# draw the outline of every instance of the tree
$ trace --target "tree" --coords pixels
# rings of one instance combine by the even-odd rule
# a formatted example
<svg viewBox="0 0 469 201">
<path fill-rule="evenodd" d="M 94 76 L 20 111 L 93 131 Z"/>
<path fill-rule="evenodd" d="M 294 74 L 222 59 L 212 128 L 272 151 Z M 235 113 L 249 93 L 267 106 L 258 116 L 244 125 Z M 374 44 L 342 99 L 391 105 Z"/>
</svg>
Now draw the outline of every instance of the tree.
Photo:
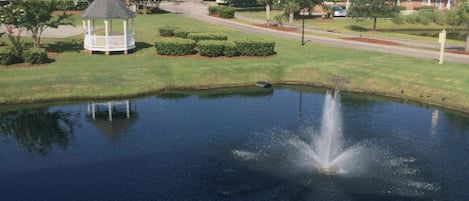
<svg viewBox="0 0 469 201">
<path fill-rule="evenodd" d="M 448 23 L 454 25 L 466 25 L 468 30 L 468 33 L 466 38 L 465 51 L 468 52 L 469 52 L 469 0 L 465 0 L 467 1 L 460 3 L 458 7 L 457 8 L 452 10 L 448 19 Z"/>
<path fill-rule="evenodd" d="M 266 15 L 266 24 L 271 25 L 271 8 L 272 4 L 276 1 L 272 0 L 262 0 L 263 3 L 265 3 Z"/>
<path fill-rule="evenodd" d="M 285 13 L 287 13 L 289 17 L 289 25 L 291 25 L 293 24 L 294 16 L 294 12 L 298 11 L 300 9 L 300 5 L 298 1 L 296 0 L 286 0 L 282 5 L 283 8 Z"/>
<path fill-rule="evenodd" d="M 41 36 L 44 30 L 49 27 L 56 28 L 60 25 L 69 24 L 73 22 L 67 19 L 70 19 L 68 14 L 66 16 L 65 12 L 61 15 L 57 16 L 53 16 L 52 12 L 56 10 L 57 6 L 57 1 L 53 0 L 16 0 L 0 8 L 0 22 L 7 25 L 12 25 L 18 28 L 23 28 L 30 32 L 32 36 L 33 40 L 34 47 L 39 47 L 40 45 Z"/>
<path fill-rule="evenodd" d="M 390 18 L 396 16 L 400 12 L 399 7 L 395 5 L 394 1 L 384 0 L 352 0 L 351 5 L 348 11 L 348 15 L 352 17 L 356 17 L 371 18 L 373 19 L 373 26 L 372 31 L 376 30 L 377 18 Z"/>
</svg>

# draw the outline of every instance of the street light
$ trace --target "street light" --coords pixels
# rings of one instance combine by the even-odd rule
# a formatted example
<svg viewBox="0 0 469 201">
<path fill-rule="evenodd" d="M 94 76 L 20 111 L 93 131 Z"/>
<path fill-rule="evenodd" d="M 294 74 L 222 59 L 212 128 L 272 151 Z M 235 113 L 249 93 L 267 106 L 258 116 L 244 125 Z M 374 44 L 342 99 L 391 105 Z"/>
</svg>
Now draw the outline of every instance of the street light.
<svg viewBox="0 0 469 201">
<path fill-rule="evenodd" d="M 302 35 L 301 44 L 303 47 L 305 43 L 304 40 L 304 14 L 303 12 L 302 19 Z"/>
</svg>

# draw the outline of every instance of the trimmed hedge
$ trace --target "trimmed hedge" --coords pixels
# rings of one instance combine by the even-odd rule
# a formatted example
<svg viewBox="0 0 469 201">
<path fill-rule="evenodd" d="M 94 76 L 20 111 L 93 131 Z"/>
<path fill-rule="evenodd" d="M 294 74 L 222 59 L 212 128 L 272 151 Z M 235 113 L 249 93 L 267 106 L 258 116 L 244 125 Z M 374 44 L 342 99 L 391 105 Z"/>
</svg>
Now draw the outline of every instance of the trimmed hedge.
<svg viewBox="0 0 469 201">
<path fill-rule="evenodd" d="M 193 54 L 194 53 L 194 49 L 196 46 L 196 42 L 193 40 L 181 38 L 164 38 L 155 42 L 155 44 L 156 52 L 161 55 L 165 55 L 178 56 Z"/>
<path fill-rule="evenodd" d="M 0 48 L 0 64 L 3 65 L 8 65 L 13 63 L 15 57 L 12 50 L 9 47 L 3 46 L 1 47 Z"/>
<path fill-rule="evenodd" d="M 213 40 L 205 40 L 199 42 L 197 47 L 201 56 L 215 57 L 219 56 L 223 56 L 224 51 L 225 41 Z"/>
<path fill-rule="evenodd" d="M 33 64 L 39 64 L 46 63 L 48 59 L 47 53 L 46 49 L 42 48 L 36 48 L 34 47 L 24 52 L 23 57 L 24 57 L 24 61 Z"/>
<path fill-rule="evenodd" d="M 221 18 L 227 18 L 229 19 L 234 18 L 235 14 L 235 8 L 226 6 L 211 6 L 207 9 L 209 10 L 209 15 L 213 16 L 217 15 Z"/>
<path fill-rule="evenodd" d="M 208 7 L 209 15 L 211 16 L 218 15 L 218 7 L 220 6 L 210 6 Z"/>
<path fill-rule="evenodd" d="M 160 36 L 174 36 L 174 31 L 178 28 L 170 26 L 169 26 L 166 26 L 158 28 L 158 31 Z"/>
<path fill-rule="evenodd" d="M 228 38 L 225 34 L 217 33 L 211 33 L 201 32 L 199 33 L 189 33 L 187 37 L 188 38 L 196 41 L 207 40 L 227 40 Z"/>
<path fill-rule="evenodd" d="M 220 18 L 224 18 L 231 19 L 235 17 L 235 9 L 231 7 L 225 6 L 218 6 L 217 13 Z"/>
<path fill-rule="evenodd" d="M 184 38 L 188 38 L 188 36 L 190 33 L 194 33 L 191 31 L 180 29 L 175 29 L 173 32 L 173 33 L 175 37 Z"/>
<path fill-rule="evenodd" d="M 223 51 L 223 55 L 229 57 L 239 56 L 240 54 L 237 46 L 234 42 L 230 41 L 229 41 L 225 42 L 225 43 Z"/>
<path fill-rule="evenodd" d="M 275 54 L 274 47 L 275 49 L 275 43 L 276 42 L 262 39 L 255 40 L 253 39 L 248 39 L 244 40 L 240 40 L 234 42 L 238 48 L 241 55 L 248 56 L 266 56 Z"/>
</svg>

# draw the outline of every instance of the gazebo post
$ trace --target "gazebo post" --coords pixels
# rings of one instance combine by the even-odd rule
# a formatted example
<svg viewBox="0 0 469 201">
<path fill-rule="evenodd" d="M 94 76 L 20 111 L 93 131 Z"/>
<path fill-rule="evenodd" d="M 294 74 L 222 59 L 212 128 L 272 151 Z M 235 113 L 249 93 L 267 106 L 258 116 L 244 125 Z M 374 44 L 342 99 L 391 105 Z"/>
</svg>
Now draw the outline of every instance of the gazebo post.
<svg viewBox="0 0 469 201">
<path fill-rule="evenodd" d="M 127 36 L 127 19 L 124 19 L 123 21 L 124 41 L 124 45 L 125 49 L 124 54 L 128 54 L 128 50 L 126 49 L 128 49 Z"/>
<path fill-rule="evenodd" d="M 106 20 L 108 19 L 104 20 L 105 28 L 105 55 L 109 55 L 109 33 L 108 20 Z"/>
</svg>

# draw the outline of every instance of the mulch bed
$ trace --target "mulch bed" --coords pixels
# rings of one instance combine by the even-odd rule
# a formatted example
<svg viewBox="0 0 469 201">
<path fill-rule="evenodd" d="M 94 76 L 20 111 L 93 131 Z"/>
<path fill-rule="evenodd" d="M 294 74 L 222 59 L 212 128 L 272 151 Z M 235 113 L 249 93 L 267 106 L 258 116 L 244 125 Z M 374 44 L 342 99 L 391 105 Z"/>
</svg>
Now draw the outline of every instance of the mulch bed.
<svg viewBox="0 0 469 201">
<path fill-rule="evenodd" d="M 371 43 L 377 44 L 388 45 L 395 46 L 399 46 L 402 44 L 390 41 L 375 39 L 360 37 L 349 37 L 347 38 L 341 38 L 347 40 L 351 40 L 355 41 Z"/>
<path fill-rule="evenodd" d="M 454 53 L 458 54 L 469 55 L 469 52 L 465 52 L 464 50 L 445 50 L 445 52 Z"/>
<path fill-rule="evenodd" d="M 293 32 L 297 30 L 294 28 L 289 27 L 277 26 L 270 26 L 266 24 L 255 24 L 255 26 L 266 28 L 273 29 L 280 31 L 282 31 Z"/>
</svg>

